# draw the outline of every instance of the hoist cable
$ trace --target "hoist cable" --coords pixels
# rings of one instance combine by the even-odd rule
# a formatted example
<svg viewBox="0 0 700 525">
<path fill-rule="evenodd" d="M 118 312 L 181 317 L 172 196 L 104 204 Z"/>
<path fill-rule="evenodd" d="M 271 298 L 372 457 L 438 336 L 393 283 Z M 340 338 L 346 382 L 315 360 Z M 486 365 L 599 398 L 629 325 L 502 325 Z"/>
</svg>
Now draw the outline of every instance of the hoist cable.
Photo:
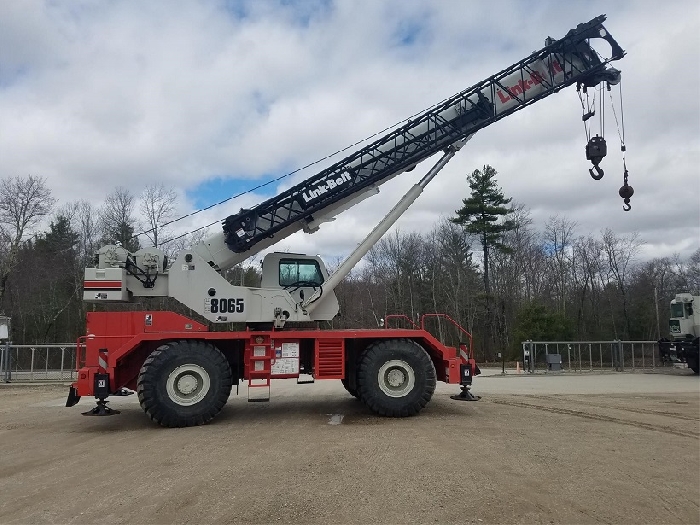
<svg viewBox="0 0 700 525">
<path fill-rule="evenodd" d="M 589 140 L 588 126 L 587 126 L 585 118 L 586 112 L 586 108 L 583 101 L 583 96 L 581 92 L 582 91 L 578 91 L 578 94 L 582 109 L 582 120 L 584 127 L 584 131 L 586 135 L 587 140 Z"/>
<path fill-rule="evenodd" d="M 622 82 L 621 79 L 619 83 L 620 105 L 621 120 L 622 136 L 622 143 L 624 146 L 625 142 L 625 137 L 624 116 L 624 107 L 623 102 L 622 91 L 621 86 Z"/>
<path fill-rule="evenodd" d="M 596 88 L 600 91 L 599 96 L 599 102 L 601 115 L 600 118 L 600 134 L 603 138 L 605 135 L 605 100 L 604 96 L 602 92 L 603 88 L 603 84 L 602 83 Z"/>
<path fill-rule="evenodd" d="M 616 112 L 613 98 L 610 92 L 610 97 L 611 105 L 616 124 L 618 134 L 621 144 L 622 157 L 624 162 L 626 147 L 625 143 L 624 130 L 624 125 L 623 108 L 621 92 L 621 85 L 620 87 L 620 111 L 621 115 L 619 120 Z"/>
<path fill-rule="evenodd" d="M 186 218 L 196 215 L 201 212 L 206 211 L 229 201 L 258 190 L 300 172 L 370 140 L 376 136 L 407 122 L 416 117 L 444 103 L 449 99 L 447 98 L 396 123 L 387 127 L 330 154 L 299 168 L 293 170 L 276 178 L 260 184 L 208 206 L 183 215 L 175 219 L 166 222 L 154 228 L 147 229 L 132 236 L 134 238 L 150 233 L 159 228 L 162 228 Z M 186 233 L 159 243 L 161 245 L 183 237 L 209 227 L 224 220 L 220 219 L 208 225 L 198 228 Z"/>
<path fill-rule="evenodd" d="M 584 126 L 584 130 L 586 135 L 586 139 L 590 142 L 590 132 L 587 115 L 591 116 L 591 104 L 589 95 L 587 89 L 585 92 L 586 98 L 586 102 L 584 105 L 582 93 L 579 90 L 579 98 L 581 103 L 583 115 L 582 118 Z M 595 104 L 595 96 L 594 98 L 593 104 Z M 595 114 L 595 111 L 592 112 Z"/>
</svg>

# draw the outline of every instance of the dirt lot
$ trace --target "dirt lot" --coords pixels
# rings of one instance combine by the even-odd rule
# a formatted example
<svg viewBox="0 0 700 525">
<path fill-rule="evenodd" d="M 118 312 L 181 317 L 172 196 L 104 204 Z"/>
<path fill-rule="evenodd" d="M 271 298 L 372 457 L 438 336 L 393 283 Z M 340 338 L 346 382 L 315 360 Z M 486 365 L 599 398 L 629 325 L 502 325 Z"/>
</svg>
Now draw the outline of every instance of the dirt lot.
<svg viewBox="0 0 700 525">
<path fill-rule="evenodd" d="M 75 408 L 62 407 L 68 389 L 62 385 L 28 386 L 0 385 L 0 523 L 215 523 L 700 523 L 700 382 L 696 376 L 673 374 L 605 374 L 577 376 L 494 376 L 479 378 L 476 389 L 485 397 L 478 403 L 461 403 L 448 399 L 455 388 L 441 384 L 428 408 L 415 418 L 394 420 L 375 417 L 346 393 L 338 381 L 299 386 L 291 382 L 274 382 L 271 403 L 247 403 L 245 390 L 232 397 L 214 424 L 190 429 L 165 429 L 154 426 L 141 410 L 134 396 L 112 402 L 123 414 L 104 418 L 84 418 L 79 413 L 92 407 L 92 400 L 84 399 Z"/>
</svg>

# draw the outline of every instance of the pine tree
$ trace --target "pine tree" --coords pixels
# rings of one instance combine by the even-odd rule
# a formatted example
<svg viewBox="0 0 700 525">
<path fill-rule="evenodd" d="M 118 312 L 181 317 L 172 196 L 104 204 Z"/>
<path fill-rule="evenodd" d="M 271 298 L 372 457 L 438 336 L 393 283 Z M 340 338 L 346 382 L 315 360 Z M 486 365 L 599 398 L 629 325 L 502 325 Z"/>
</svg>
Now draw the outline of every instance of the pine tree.
<svg viewBox="0 0 700 525">
<path fill-rule="evenodd" d="M 79 241 L 79 236 L 73 229 L 68 218 L 62 215 L 58 215 L 55 220 L 50 222 L 50 230 L 36 239 L 36 249 L 55 257 L 58 253 L 62 255 L 75 250 Z"/>
<path fill-rule="evenodd" d="M 484 284 L 486 299 L 486 332 L 485 351 L 488 353 L 492 337 L 491 330 L 491 290 L 489 274 L 489 255 L 493 250 L 502 251 L 509 251 L 501 241 L 505 232 L 515 229 L 515 222 L 505 217 L 511 213 L 511 207 L 507 206 L 513 198 L 505 198 L 495 179 L 497 173 L 495 169 L 489 165 L 485 165 L 482 170 L 476 170 L 467 178 L 471 191 L 470 197 L 462 200 L 463 204 L 451 221 L 462 226 L 467 233 L 477 236 L 481 243 L 483 252 Z M 503 220 L 499 221 L 502 216 Z"/>
</svg>

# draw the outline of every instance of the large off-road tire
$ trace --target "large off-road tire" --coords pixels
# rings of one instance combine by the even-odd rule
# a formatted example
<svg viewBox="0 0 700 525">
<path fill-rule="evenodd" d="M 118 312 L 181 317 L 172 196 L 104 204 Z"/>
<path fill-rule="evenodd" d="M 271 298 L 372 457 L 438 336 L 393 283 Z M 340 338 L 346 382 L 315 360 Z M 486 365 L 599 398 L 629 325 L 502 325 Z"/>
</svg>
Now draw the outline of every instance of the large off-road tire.
<svg viewBox="0 0 700 525">
<path fill-rule="evenodd" d="M 358 394 L 357 389 L 351 388 L 347 379 L 343 378 L 341 381 L 343 385 L 347 392 L 351 394 L 353 397 L 358 398 Z"/>
<path fill-rule="evenodd" d="M 688 368 L 692 369 L 695 374 L 698 375 L 700 374 L 700 353 L 698 350 L 700 346 L 700 338 L 695 338 L 693 342 L 693 346 L 695 347 L 695 355 L 687 359 Z"/>
<path fill-rule="evenodd" d="M 688 358 L 687 361 L 688 368 L 690 368 L 696 375 L 700 374 L 700 369 L 699 362 L 697 357 L 693 358 Z"/>
<path fill-rule="evenodd" d="M 436 372 L 430 357 L 422 347 L 413 341 L 405 339 L 378 341 L 367 348 L 360 359 L 358 371 L 358 396 L 372 410 L 380 415 L 392 417 L 405 417 L 414 415 L 424 408 L 431 398 L 436 386 Z"/>
<path fill-rule="evenodd" d="M 143 364 L 137 382 L 137 392 L 141 406 L 152 420 L 165 427 L 181 427 L 201 425 L 209 422 L 219 413 L 230 395 L 232 384 L 232 373 L 228 362 L 225 357 L 215 346 L 202 341 L 182 340 L 166 344 L 153 351 Z"/>
</svg>

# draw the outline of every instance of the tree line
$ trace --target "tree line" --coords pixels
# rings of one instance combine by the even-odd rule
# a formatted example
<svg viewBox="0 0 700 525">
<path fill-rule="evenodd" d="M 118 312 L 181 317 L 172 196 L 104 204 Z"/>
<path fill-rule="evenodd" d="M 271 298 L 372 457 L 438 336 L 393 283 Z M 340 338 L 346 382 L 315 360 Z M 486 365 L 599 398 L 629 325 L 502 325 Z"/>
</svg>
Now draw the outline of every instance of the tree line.
<svg viewBox="0 0 700 525">
<path fill-rule="evenodd" d="M 17 176 L 0 180 L 0 313 L 11 317 L 12 339 L 15 344 L 32 344 L 75 341 L 85 330 L 85 315 L 88 308 L 95 308 L 82 302 L 83 270 L 92 265 L 96 251 L 105 244 L 120 244 L 132 252 L 146 246 L 162 247 L 170 255 L 201 238 L 201 233 L 181 237 L 162 246 L 162 242 L 173 235 L 166 224 L 174 218 L 176 193 L 162 185 L 150 185 L 139 196 L 122 187 L 117 187 L 107 195 L 102 205 L 97 207 L 83 199 L 58 205 L 44 178 L 30 175 L 25 177 Z"/>
<path fill-rule="evenodd" d="M 522 340 L 654 340 L 667 335 L 668 304 L 677 292 L 700 290 L 700 248 L 685 260 L 677 256 L 640 261 L 636 258 L 643 241 L 636 235 L 619 235 L 607 228 L 596 235 L 578 235 L 576 224 L 563 216 L 552 216 L 541 229 L 535 228 L 528 209 L 505 197 L 496 182 L 496 172 L 490 165 L 467 176 L 471 192 L 453 216 L 440 219 L 428 233 L 394 231 L 383 238 L 336 290 L 341 307 L 341 316 L 328 324 L 336 328 L 367 328 L 379 326 L 388 314 L 406 314 L 404 319 L 387 319 L 393 327 L 419 321 L 421 314 L 438 312 L 447 314 L 471 332 L 479 360 L 493 360 L 497 352 L 515 355 Z M 174 236 L 167 225 L 174 217 L 176 193 L 161 185 L 148 186 L 139 196 L 119 187 L 111 191 L 99 208 L 84 200 L 58 205 L 42 177 L 31 176 L 0 179 L 0 310 L 12 318 L 12 341 L 18 344 L 69 342 L 84 334 L 86 311 L 97 307 L 82 302 L 83 268 L 92 264 L 96 250 L 102 245 L 118 243 L 132 251 L 145 246 L 161 247 L 171 255 L 201 239 L 202 232 L 162 244 Z M 259 285 L 260 269 L 256 261 L 227 270 L 224 276 L 234 284 Z M 448 338 L 446 323 L 436 318 L 433 328 Z M 136 309 L 144 305 L 134 304 L 125 307 Z"/>
</svg>

